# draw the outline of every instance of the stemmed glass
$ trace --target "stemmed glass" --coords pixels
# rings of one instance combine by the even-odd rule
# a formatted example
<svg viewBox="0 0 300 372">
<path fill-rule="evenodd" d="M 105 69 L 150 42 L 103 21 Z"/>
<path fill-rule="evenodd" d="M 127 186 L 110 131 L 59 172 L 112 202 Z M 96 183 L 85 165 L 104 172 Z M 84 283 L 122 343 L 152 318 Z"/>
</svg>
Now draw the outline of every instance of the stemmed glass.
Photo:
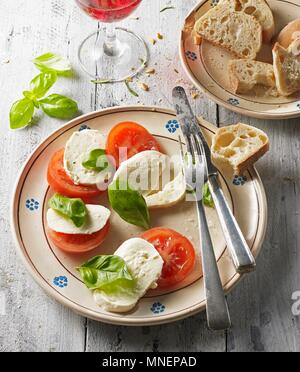
<svg viewBox="0 0 300 372">
<path fill-rule="evenodd" d="M 115 22 L 120 21 L 128 17 L 140 4 L 142 0 L 75 0 L 79 7 L 85 11 L 89 16 L 98 20 L 99 22 L 98 30 L 84 40 L 80 46 L 79 51 L 79 60 L 82 67 L 92 78 L 104 82 L 120 82 L 132 77 L 139 73 L 145 66 L 148 60 L 148 49 L 143 39 L 132 31 L 119 27 L 115 27 Z M 107 25 L 101 28 L 101 22 Z"/>
</svg>

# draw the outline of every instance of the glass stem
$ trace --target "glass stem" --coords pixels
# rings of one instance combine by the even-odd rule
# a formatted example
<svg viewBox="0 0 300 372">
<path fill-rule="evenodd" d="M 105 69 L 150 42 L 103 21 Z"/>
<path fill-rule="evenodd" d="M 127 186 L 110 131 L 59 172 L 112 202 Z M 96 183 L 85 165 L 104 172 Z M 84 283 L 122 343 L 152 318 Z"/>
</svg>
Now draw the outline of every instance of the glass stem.
<svg viewBox="0 0 300 372">
<path fill-rule="evenodd" d="M 112 57 L 118 57 L 121 53 L 121 48 L 119 40 L 117 38 L 115 25 L 112 23 L 108 23 L 106 28 L 106 32 L 105 37 L 103 48 L 104 48 L 104 53 L 109 56 Z"/>
</svg>

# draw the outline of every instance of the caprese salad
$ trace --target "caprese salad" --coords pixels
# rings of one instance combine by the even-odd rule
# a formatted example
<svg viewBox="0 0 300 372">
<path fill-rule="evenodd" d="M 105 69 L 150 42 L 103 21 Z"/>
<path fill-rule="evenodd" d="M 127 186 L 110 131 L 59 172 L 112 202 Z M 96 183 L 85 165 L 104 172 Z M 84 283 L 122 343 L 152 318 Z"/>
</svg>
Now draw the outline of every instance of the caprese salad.
<svg viewBox="0 0 300 372">
<path fill-rule="evenodd" d="M 70 254 L 85 253 L 99 247 L 104 241 L 109 232 L 111 211 L 100 204 L 101 194 L 107 192 L 111 208 L 126 222 L 140 227 L 146 230 L 140 236 L 126 241 L 117 249 L 114 255 L 95 256 L 78 268 L 80 274 L 86 286 L 93 291 L 96 303 L 107 311 L 118 312 L 126 312 L 134 308 L 139 300 L 149 289 L 160 288 L 171 288 L 185 279 L 193 269 L 196 257 L 194 247 L 188 239 L 176 231 L 166 228 L 151 228 L 151 208 L 166 208 L 179 203 L 184 197 L 187 189 L 180 160 L 175 162 L 162 152 L 159 143 L 144 127 L 136 123 L 124 122 L 115 126 L 107 137 L 99 131 L 86 128 L 73 134 L 67 142 L 65 148 L 55 153 L 48 166 L 47 179 L 53 194 L 49 201 L 49 208 L 47 212 L 47 235 L 56 247 Z"/>
</svg>

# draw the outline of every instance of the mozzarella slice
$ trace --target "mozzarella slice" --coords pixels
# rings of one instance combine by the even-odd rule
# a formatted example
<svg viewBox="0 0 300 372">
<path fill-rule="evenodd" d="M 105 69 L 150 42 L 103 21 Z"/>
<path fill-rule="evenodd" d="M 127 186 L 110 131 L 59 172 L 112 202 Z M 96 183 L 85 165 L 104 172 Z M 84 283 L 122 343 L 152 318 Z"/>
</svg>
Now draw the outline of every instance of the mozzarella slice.
<svg viewBox="0 0 300 372">
<path fill-rule="evenodd" d="M 131 188 L 141 192 L 144 197 L 154 192 L 160 191 L 160 178 L 162 174 L 169 166 L 169 158 L 165 155 L 157 151 L 150 150 L 139 153 L 121 164 L 119 168 L 115 173 L 114 180 L 119 179 L 121 183 L 127 186 L 127 180 Z"/>
<path fill-rule="evenodd" d="M 145 197 L 146 202 L 148 207 L 151 208 L 171 207 L 181 201 L 184 197 L 186 193 L 186 184 L 184 175 L 182 171 L 178 173 L 174 180 L 168 183 L 164 186 L 163 190 L 157 193 Z"/>
<path fill-rule="evenodd" d="M 142 298 L 150 288 L 155 288 L 162 271 L 163 265 L 163 260 L 153 245 L 142 239 L 138 238 L 134 238 L 124 242 L 114 254 L 124 259 L 131 274 L 136 281 L 135 286 L 133 289 L 122 291 L 112 295 L 108 295 L 99 289 L 94 292 L 94 299 L 96 303 L 106 311 L 121 313 L 130 311 L 135 307 L 140 298 Z"/>
<path fill-rule="evenodd" d="M 75 184 L 90 185 L 94 185 L 102 182 L 101 175 L 99 172 L 87 169 L 81 164 L 88 159 L 90 152 L 96 149 L 105 149 L 106 137 L 97 130 L 84 130 L 80 132 L 75 132 L 68 141 L 65 148 L 64 159 L 64 167 L 66 172 L 71 178 Z"/>
<path fill-rule="evenodd" d="M 141 192 L 144 197 L 149 208 L 157 208 L 173 206 L 184 198 L 186 191 L 186 184 L 180 160 L 176 159 L 176 164 L 173 164 L 168 156 L 156 151 L 144 151 L 134 156 L 128 160 L 122 163 L 120 167 L 115 174 L 114 180 L 119 179 L 121 185 L 127 186 L 127 179 L 131 188 Z"/>
<path fill-rule="evenodd" d="M 109 219 L 111 214 L 110 210 L 102 206 L 98 205 L 86 205 L 88 213 L 88 218 L 86 223 L 81 227 L 76 227 L 72 221 L 63 217 L 51 208 L 47 212 L 47 221 L 48 227 L 56 232 L 60 233 L 71 234 L 84 234 L 89 235 L 97 232 L 101 230 L 107 223 Z"/>
</svg>

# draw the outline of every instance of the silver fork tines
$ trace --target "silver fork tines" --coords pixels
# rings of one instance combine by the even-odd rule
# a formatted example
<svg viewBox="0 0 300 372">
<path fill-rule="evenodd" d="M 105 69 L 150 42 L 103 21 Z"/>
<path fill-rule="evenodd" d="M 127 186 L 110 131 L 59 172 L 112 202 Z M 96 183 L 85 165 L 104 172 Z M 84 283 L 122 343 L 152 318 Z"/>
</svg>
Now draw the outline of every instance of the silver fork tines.
<svg viewBox="0 0 300 372">
<path fill-rule="evenodd" d="M 207 179 L 205 169 L 205 158 L 203 150 L 201 147 L 201 144 L 197 139 L 195 135 L 191 135 L 187 140 L 187 149 L 186 153 L 184 152 L 183 145 L 180 135 L 179 139 L 183 169 L 188 190 L 193 192 L 193 200 L 201 201 L 203 197 L 203 186 Z"/>
</svg>

